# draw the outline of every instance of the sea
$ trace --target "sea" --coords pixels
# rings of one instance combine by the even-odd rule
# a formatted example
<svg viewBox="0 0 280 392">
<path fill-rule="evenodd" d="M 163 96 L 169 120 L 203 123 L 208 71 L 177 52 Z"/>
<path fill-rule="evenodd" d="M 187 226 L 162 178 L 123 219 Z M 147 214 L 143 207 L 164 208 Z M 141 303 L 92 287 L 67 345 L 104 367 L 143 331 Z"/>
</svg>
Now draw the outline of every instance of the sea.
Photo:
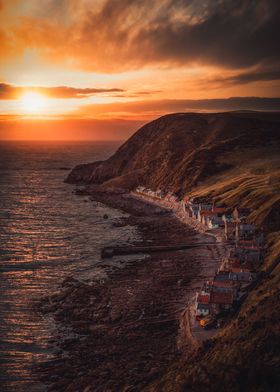
<svg viewBox="0 0 280 392">
<path fill-rule="evenodd" d="M 124 243 L 137 239 L 137 230 L 133 227 L 114 224 L 127 215 L 122 212 L 91 200 L 86 196 L 77 196 L 74 192 L 75 186 L 63 182 L 71 168 L 77 164 L 106 159 L 116 150 L 121 142 L 1 142 L 0 147 L 0 392 L 39 392 L 46 391 L 47 385 L 40 382 L 37 369 L 39 364 L 54 358 L 55 350 L 51 342 L 57 327 L 51 316 L 45 316 L 36 311 L 36 305 L 40 299 L 57 291 L 65 278 L 73 276 L 79 279 L 106 279 L 100 256 L 101 248 L 109 244 Z M 104 219 L 104 214 L 108 215 L 108 219 Z"/>
</svg>

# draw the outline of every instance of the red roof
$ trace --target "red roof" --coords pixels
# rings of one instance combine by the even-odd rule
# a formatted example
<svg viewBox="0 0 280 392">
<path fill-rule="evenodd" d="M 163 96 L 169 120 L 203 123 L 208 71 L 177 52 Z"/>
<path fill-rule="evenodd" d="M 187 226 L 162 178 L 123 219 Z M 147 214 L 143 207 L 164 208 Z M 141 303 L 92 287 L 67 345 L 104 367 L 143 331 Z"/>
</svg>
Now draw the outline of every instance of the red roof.
<svg viewBox="0 0 280 392">
<path fill-rule="evenodd" d="M 233 293 L 231 292 L 211 292 L 210 297 L 210 303 L 217 304 L 232 304 L 234 299 L 233 298 Z"/>
<path fill-rule="evenodd" d="M 208 304 L 209 302 L 209 296 L 207 295 L 202 295 L 200 294 L 197 299 L 198 304 L 199 303 Z"/>
</svg>

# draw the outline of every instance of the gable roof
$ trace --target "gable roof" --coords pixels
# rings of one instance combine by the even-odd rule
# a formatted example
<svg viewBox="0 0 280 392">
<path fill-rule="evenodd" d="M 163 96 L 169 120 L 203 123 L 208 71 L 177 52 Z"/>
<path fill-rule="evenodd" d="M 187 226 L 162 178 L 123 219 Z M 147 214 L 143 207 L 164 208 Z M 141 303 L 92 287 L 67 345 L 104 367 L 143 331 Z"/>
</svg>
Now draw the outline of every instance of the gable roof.
<svg viewBox="0 0 280 392">
<path fill-rule="evenodd" d="M 199 303 L 208 304 L 209 302 L 209 295 L 204 295 L 200 294 L 199 296 L 198 294 L 197 301 Z"/>
<path fill-rule="evenodd" d="M 211 292 L 210 297 L 210 303 L 215 304 L 233 304 L 234 299 L 233 294 L 232 292 Z"/>
</svg>

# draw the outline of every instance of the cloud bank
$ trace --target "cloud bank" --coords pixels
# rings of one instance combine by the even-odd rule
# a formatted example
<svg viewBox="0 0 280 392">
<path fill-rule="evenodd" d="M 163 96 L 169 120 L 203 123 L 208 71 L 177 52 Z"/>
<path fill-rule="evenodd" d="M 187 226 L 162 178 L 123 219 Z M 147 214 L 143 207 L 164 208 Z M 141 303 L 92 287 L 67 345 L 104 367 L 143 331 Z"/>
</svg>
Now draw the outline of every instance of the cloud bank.
<svg viewBox="0 0 280 392">
<path fill-rule="evenodd" d="M 280 0 L 163 0 L 159 1 L 141 0 L 103 0 L 94 2 L 87 0 L 75 1 L 43 0 L 39 2 L 30 0 L 30 11 L 17 18 L 8 34 L 2 30 L 2 46 L 9 54 L 12 48 L 8 41 L 22 49 L 31 48 L 38 49 L 40 53 L 53 61 L 63 62 L 79 69 L 102 72 L 113 72 L 152 66 L 167 67 L 177 65 L 208 64 L 233 69 L 243 69 L 259 66 L 259 76 L 269 68 L 271 73 L 279 70 L 280 58 L 279 44 L 280 28 Z"/>
<path fill-rule="evenodd" d="M 94 95 L 101 94 L 124 93 L 124 89 L 112 88 L 107 89 L 103 88 L 77 88 L 66 86 L 44 87 L 37 86 L 31 87 L 26 87 L 16 86 L 5 83 L 0 83 L 0 100 L 11 100 L 18 99 L 24 92 L 29 91 L 40 93 L 47 96 L 51 98 L 86 98 Z"/>
</svg>

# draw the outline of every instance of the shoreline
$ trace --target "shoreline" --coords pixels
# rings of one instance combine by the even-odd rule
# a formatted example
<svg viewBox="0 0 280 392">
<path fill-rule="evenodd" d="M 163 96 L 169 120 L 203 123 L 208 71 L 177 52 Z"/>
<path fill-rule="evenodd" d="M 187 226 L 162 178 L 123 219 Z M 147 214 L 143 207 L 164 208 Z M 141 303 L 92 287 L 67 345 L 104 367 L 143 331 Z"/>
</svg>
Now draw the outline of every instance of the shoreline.
<svg viewBox="0 0 280 392">
<path fill-rule="evenodd" d="M 51 313 L 57 322 L 71 328 L 77 337 L 58 343 L 61 352 L 58 356 L 58 362 L 48 363 L 43 366 L 43 379 L 47 379 L 52 372 L 53 385 L 49 390 L 60 391 L 66 390 L 70 392 L 79 390 L 96 391 L 104 391 L 108 388 L 116 388 L 121 391 L 132 384 L 135 391 L 141 391 L 147 385 L 161 375 L 169 364 L 184 353 L 190 354 L 195 344 L 183 328 L 184 320 L 182 316 L 194 294 L 204 280 L 213 275 L 223 256 L 222 246 L 215 247 L 213 240 L 203 248 L 180 251 L 159 252 L 126 264 L 122 269 L 113 269 L 109 275 L 109 279 L 103 282 L 91 282 L 87 284 L 71 279 L 65 282 L 59 294 L 43 302 L 42 309 L 45 313 Z M 106 192 L 97 192 L 93 190 L 88 193 L 89 198 L 130 214 L 125 223 L 136 226 L 141 234 L 143 244 L 152 244 L 156 245 L 164 243 L 175 244 L 186 238 L 195 242 L 201 241 L 207 234 L 198 233 L 177 218 L 174 214 L 162 213 L 163 208 L 123 195 L 118 195 Z"/>
</svg>

